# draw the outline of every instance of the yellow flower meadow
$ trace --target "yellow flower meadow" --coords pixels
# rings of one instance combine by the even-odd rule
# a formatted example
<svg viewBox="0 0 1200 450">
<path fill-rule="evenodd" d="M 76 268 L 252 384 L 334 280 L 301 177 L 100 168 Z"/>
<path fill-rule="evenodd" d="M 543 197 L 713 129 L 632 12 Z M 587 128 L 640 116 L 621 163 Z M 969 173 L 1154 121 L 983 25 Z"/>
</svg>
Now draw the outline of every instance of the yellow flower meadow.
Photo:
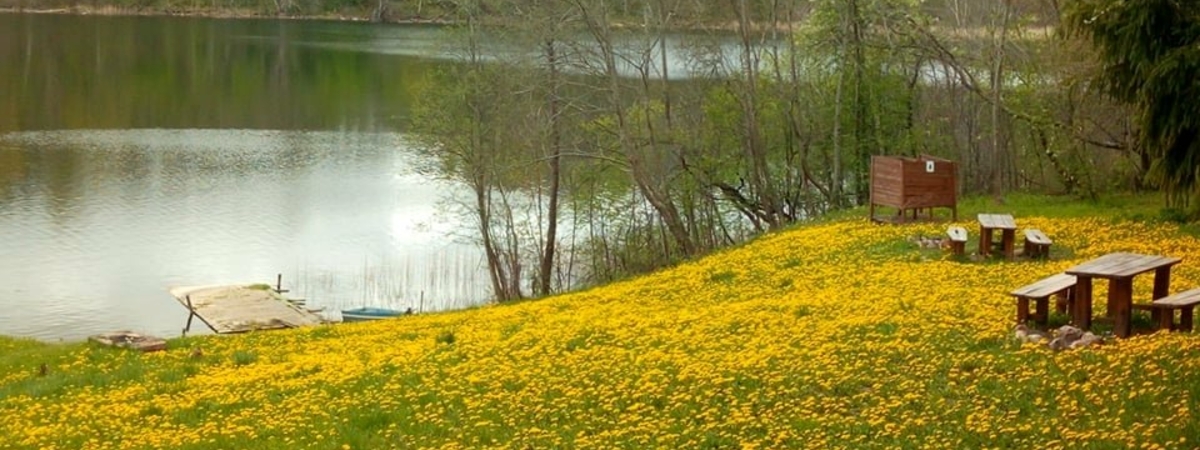
<svg viewBox="0 0 1200 450">
<path fill-rule="evenodd" d="M 1008 291 L 1104 253 L 1126 251 L 1183 257 L 1172 278 L 1173 293 L 1200 285 L 1200 242 L 1169 226 L 1098 219 L 1022 218 L 1021 225 L 1039 228 L 1055 239 L 1054 260 L 963 262 L 909 243 L 911 235 L 940 235 L 946 225 L 876 225 L 857 220 L 818 224 L 764 237 L 753 243 L 638 279 L 543 300 L 362 324 L 347 324 L 236 336 L 209 336 L 173 341 L 170 351 L 144 355 L 81 345 L 52 363 L 48 376 L 38 377 L 35 361 L 0 378 L 0 447 L 66 449 L 197 448 L 281 448 L 998 448 L 1196 448 L 1200 430 L 1193 415 L 1200 382 L 1200 338 L 1190 333 L 1144 334 L 1085 350 L 1059 353 L 1009 339 L 1016 310 Z M 1149 300 L 1149 279 L 1135 283 L 1135 302 Z M 1096 296 L 1102 299 L 1106 286 L 1098 282 Z"/>
</svg>

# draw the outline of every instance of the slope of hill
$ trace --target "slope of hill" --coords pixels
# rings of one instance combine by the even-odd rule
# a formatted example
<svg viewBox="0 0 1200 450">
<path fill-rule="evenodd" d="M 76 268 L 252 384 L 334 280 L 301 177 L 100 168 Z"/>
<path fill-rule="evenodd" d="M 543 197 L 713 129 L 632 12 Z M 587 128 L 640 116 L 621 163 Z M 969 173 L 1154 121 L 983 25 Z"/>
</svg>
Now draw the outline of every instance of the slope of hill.
<svg viewBox="0 0 1200 450">
<path fill-rule="evenodd" d="M 1019 225 L 1039 228 L 1056 240 L 1051 261 L 978 262 L 916 247 L 910 237 L 943 234 L 946 224 L 877 225 L 855 218 L 802 226 L 662 272 L 587 291 L 509 305 L 362 324 L 348 324 L 237 336 L 196 337 L 172 341 L 169 351 L 145 355 L 84 345 L 49 345 L 0 338 L 0 441 L 18 448 L 890 448 L 1078 447 L 1108 448 L 1195 448 L 1200 427 L 1194 417 L 1200 392 L 1200 337 L 1189 333 L 1142 334 L 1095 348 L 1058 353 L 1010 338 L 1016 308 L 1007 291 L 1104 253 L 1126 251 L 1183 257 L 1172 278 L 1172 293 L 1200 285 L 1200 242 L 1172 225 L 1094 217 L 1042 217 L 1016 212 Z M 1151 290 L 1148 276 L 1135 283 L 1135 301 L 1147 301 Z M 1106 286 L 1098 282 L 1096 298 L 1104 298 Z M 978 238 L 972 222 L 962 222 Z"/>
</svg>

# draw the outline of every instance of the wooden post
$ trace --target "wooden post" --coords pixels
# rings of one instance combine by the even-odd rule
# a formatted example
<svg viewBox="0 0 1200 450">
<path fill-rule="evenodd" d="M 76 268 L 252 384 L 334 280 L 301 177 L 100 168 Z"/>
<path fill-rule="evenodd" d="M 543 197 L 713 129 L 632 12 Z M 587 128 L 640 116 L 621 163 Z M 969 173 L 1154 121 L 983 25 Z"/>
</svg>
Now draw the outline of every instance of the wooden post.
<svg viewBox="0 0 1200 450">
<path fill-rule="evenodd" d="M 1132 277 L 1126 277 L 1124 278 L 1114 278 L 1110 280 L 1108 304 L 1110 309 L 1109 316 L 1114 318 L 1114 333 L 1118 336 L 1123 338 L 1129 336 L 1131 332 L 1131 321 L 1132 283 Z"/>
<path fill-rule="evenodd" d="M 287 290 L 283 290 L 281 285 L 282 281 L 282 274 L 280 273 L 281 274 L 277 274 L 277 281 L 276 288 L 274 289 L 276 293 L 281 293 L 279 294 L 290 292 Z"/>
<path fill-rule="evenodd" d="M 1002 234 L 1003 250 L 1005 257 L 1009 260 L 1013 260 L 1015 256 L 1015 230 L 1011 229 L 1003 229 Z"/>
<path fill-rule="evenodd" d="M 185 298 L 187 303 L 187 307 L 189 311 L 189 315 L 187 319 L 186 325 L 182 333 L 185 338 L 188 331 L 189 333 L 192 322 L 193 317 L 196 315 L 189 295 L 188 294 Z"/>
<path fill-rule="evenodd" d="M 1092 297 L 1092 278 L 1089 276 L 1077 275 L 1076 292 L 1072 316 L 1076 326 L 1084 330 L 1089 330 L 1091 323 Z"/>
<path fill-rule="evenodd" d="M 1057 294 L 1056 307 L 1056 313 L 1063 314 L 1067 313 L 1068 305 L 1072 305 L 1072 300 L 1073 292 L 1074 288 L 1071 288 Z"/>
<path fill-rule="evenodd" d="M 1155 270 L 1153 298 L 1155 300 L 1168 296 L 1169 290 L 1171 266 L 1168 265 Z"/>
<path fill-rule="evenodd" d="M 1029 317 L 1029 299 L 1024 297 L 1017 297 L 1017 324 L 1025 324 Z"/>
<path fill-rule="evenodd" d="M 1048 324 L 1049 320 L 1048 304 L 1049 302 L 1048 297 L 1042 297 L 1037 300 L 1035 307 L 1036 320 L 1044 326 Z"/>
<path fill-rule="evenodd" d="M 1156 308 L 1152 311 L 1154 312 L 1153 317 L 1156 327 L 1161 330 L 1166 330 L 1171 331 L 1174 327 L 1174 310 L 1169 308 Z"/>
</svg>

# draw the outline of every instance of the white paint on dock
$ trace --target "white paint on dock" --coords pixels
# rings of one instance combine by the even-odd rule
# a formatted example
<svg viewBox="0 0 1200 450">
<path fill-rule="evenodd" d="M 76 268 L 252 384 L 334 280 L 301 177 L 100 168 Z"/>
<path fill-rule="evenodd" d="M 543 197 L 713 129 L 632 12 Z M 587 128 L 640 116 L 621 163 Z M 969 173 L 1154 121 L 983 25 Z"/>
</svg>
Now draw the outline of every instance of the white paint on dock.
<svg viewBox="0 0 1200 450">
<path fill-rule="evenodd" d="M 211 328 L 215 332 L 221 334 L 316 325 L 325 322 L 322 318 L 294 304 L 287 302 L 285 298 L 268 287 L 261 288 L 248 285 L 218 285 L 216 286 L 194 286 L 173 288 L 168 290 L 182 305 Z"/>
</svg>

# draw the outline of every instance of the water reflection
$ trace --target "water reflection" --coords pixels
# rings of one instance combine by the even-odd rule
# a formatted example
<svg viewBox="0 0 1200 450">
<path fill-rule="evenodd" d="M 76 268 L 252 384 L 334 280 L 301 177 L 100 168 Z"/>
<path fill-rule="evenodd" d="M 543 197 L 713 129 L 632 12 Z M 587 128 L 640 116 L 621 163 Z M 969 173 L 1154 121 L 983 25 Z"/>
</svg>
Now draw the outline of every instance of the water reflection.
<svg viewBox="0 0 1200 450">
<path fill-rule="evenodd" d="M 486 296 L 479 256 L 475 247 L 451 242 L 445 235 L 461 227 L 434 214 L 436 198 L 454 190 L 416 175 L 404 147 L 402 123 L 420 89 L 432 89 L 429 76 L 455 54 L 438 27 L 370 25 L 338 22 L 0 14 L 0 334 L 76 338 L 94 332 L 126 328 L 171 335 L 182 323 L 182 309 L 164 294 L 169 285 L 273 280 L 277 272 L 314 304 L 334 308 L 369 305 L 408 307 L 435 309 L 466 306 Z M 691 58 L 681 47 L 709 36 L 677 34 L 667 37 L 671 77 L 684 75 Z M 619 36 L 621 46 L 648 48 L 647 35 L 633 33 Z M 528 50 L 510 45 L 509 54 Z"/>
<path fill-rule="evenodd" d="M 0 14 L 0 97 L 0 131 L 52 129 L 217 128 L 394 130 L 434 62 L 421 58 L 365 52 L 332 51 L 296 43 L 340 39 L 353 44 L 385 30 L 399 43 L 408 42 L 420 49 L 428 33 L 419 29 L 319 22 Z"/>
<path fill-rule="evenodd" d="M 447 238 L 454 225 L 439 218 L 433 204 L 453 188 L 417 175 L 401 134 L 234 130 L 84 130 L 0 134 L 0 259 L 0 333 L 47 338 L 74 338 L 122 327 L 174 336 L 182 324 L 184 310 L 164 292 L 169 285 L 271 281 L 277 272 L 313 305 L 336 309 L 364 305 L 418 307 L 433 310 L 472 305 L 487 297 L 476 248 Z"/>
</svg>

